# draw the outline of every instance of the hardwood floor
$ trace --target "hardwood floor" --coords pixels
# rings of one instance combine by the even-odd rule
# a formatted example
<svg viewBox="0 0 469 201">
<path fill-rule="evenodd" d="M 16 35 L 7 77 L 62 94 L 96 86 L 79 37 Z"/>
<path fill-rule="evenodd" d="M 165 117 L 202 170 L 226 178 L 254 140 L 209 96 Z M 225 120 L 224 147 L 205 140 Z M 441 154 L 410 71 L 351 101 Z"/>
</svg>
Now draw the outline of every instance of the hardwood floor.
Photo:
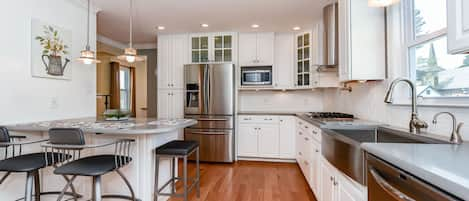
<svg viewBox="0 0 469 201">
<path fill-rule="evenodd" d="M 299 168 L 296 164 L 288 163 L 278 163 L 256 162 L 241 161 L 236 163 L 232 164 L 201 163 L 201 182 L 200 189 L 201 191 L 200 198 L 196 198 L 195 188 L 190 194 L 189 200 L 192 201 L 281 201 L 317 201 L 309 188 Z M 189 164 L 189 176 L 195 175 L 194 168 L 196 164 Z M 181 182 L 178 182 L 176 191 L 181 192 Z M 178 201 L 183 200 L 182 198 L 171 198 L 170 201 Z"/>
</svg>

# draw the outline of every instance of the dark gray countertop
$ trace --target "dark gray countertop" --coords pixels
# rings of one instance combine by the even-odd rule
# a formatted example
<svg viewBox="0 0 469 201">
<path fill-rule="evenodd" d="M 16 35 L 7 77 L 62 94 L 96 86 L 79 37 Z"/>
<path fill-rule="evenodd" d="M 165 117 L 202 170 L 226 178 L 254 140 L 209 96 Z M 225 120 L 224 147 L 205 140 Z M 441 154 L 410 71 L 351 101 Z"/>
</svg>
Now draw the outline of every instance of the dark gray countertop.
<svg viewBox="0 0 469 201">
<path fill-rule="evenodd" d="M 442 189 L 456 196 L 465 200 L 469 200 L 469 144 L 465 143 L 461 145 L 443 144 L 408 144 L 386 143 L 363 143 L 361 147 L 368 152 L 406 171 L 421 179 Z"/>
<path fill-rule="evenodd" d="M 281 116 L 285 115 L 290 116 L 294 116 L 298 113 L 302 113 L 301 112 L 297 112 L 281 111 L 238 111 L 237 114 L 240 115 L 268 115 Z"/>
</svg>

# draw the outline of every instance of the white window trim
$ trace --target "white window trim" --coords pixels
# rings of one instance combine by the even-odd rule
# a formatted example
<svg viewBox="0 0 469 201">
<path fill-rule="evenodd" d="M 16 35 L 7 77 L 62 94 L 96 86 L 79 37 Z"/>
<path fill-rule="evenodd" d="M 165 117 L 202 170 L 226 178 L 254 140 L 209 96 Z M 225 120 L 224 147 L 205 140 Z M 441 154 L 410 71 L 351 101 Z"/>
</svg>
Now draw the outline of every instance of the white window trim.
<svg viewBox="0 0 469 201">
<path fill-rule="evenodd" d="M 399 68 L 394 65 L 393 72 L 394 78 L 401 77 L 406 77 L 415 80 L 414 73 L 412 71 L 411 67 L 410 48 L 416 45 L 436 39 L 447 34 L 447 28 L 442 29 L 415 39 L 414 40 L 413 11 L 413 0 L 402 0 L 399 6 L 400 18 L 400 28 L 402 43 L 400 49 L 395 51 L 400 51 L 402 60 L 401 62 L 403 67 Z M 418 104 L 419 106 L 428 107 L 454 107 L 461 108 L 459 107 L 468 108 L 469 106 L 469 97 L 419 97 Z M 395 89 L 395 102 L 391 105 L 400 106 L 409 106 L 411 102 L 411 96 L 407 86 Z"/>
</svg>

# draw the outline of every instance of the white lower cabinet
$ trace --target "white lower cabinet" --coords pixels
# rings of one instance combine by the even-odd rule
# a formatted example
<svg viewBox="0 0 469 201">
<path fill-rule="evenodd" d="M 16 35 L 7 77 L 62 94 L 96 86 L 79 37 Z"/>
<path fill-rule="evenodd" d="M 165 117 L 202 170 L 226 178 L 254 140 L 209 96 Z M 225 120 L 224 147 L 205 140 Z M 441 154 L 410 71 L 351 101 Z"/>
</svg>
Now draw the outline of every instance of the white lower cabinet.
<svg viewBox="0 0 469 201">
<path fill-rule="evenodd" d="M 326 159 L 322 158 L 320 167 L 322 176 L 320 185 L 321 189 L 321 193 L 319 201 L 365 201 L 367 196 L 366 195 L 366 188 L 357 183 L 352 180 L 339 171 L 327 161 Z"/>
<path fill-rule="evenodd" d="M 239 133 L 238 142 L 238 155 L 241 156 L 252 157 L 256 157 L 258 154 L 258 138 L 257 127 L 254 126 L 249 124 L 240 124 L 238 132 Z"/>
<path fill-rule="evenodd" d="M 248 157 L 272 159 L 295 159 L 295 140 L 294 136 L 295 124 L 295 117 L 291 116 L 252 115 L 240 115 L 238 119 L 239 124 L 238 129 L 238 157 Z"/>
<path fill-rule="evenodd" d="M 279 119 L 279 156 L 280 158 L 289 159 L 294 159 L 296 155 L 296 148 L 295 133 L 294 131 L 296 130 L 295 126 L 296 118 L 293 116 L 280 116 Z"/>
<path fill-rule="evenodd" d="M 158 115 L 157 115 L 159 119 L 166 119 L 183 118 L 184 116 L 184 94 L 183 90 L 158 89 L 158 93 L 157 102 Z"/>
</svg>

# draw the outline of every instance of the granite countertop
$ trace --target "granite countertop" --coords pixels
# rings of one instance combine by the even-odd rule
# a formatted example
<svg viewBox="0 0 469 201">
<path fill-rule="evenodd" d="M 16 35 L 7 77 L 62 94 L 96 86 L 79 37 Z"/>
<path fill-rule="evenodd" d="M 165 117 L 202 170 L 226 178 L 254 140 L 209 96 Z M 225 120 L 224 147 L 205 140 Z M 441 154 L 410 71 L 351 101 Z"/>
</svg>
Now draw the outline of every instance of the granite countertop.
<svg viewBox="0 0 469 201">
<path fill-rule="evenodd" d="M 11 131 L 47 131 L 51 128 L 55 127 L 68 128 L 82 128 L 85 133 L 115 134 L 129 134 L 133 135 L 138 134 L 154 134 L 170 132 L 179 129 L 194 125 L 198 122 L 192 119 L 159 120 L 151 118 L 133 118 L 123 121 L 105 121 L 99 118 L 93 117 L 87 117 L 89 118 L 68 119 L 51 121 L 47 121 L 30 123 L 9 125 L 4 125 Z"/>
<path fill-rule="evenodd" d="M 385 143 L 365 143 L 360 146 L 368 152 L 410 173 L 415 176 L 456 196 L 465 200 L 469 200 L 469 143 L 465 143 L 460 145 L 444 144 L 407 144 Z"/>
</svg>

